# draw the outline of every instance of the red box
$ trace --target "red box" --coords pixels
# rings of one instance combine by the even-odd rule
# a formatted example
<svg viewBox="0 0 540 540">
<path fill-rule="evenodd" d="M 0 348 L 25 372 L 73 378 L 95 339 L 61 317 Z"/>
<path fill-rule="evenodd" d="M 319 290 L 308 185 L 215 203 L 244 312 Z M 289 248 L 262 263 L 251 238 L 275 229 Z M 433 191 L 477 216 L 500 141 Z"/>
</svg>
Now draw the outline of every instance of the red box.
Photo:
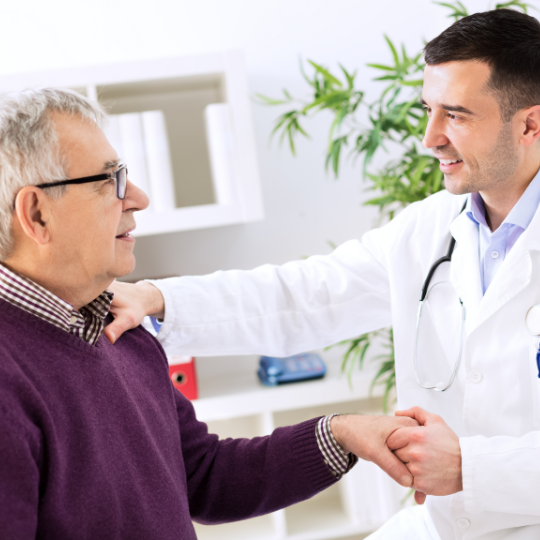
<svg viewBox="0 0 540 540">
<path fill-rule="evenodd" d="M 198 398 L 198 391 L 195 364 L 195 358 L 188 356 L 169 356 L 169 374 L 174 386 L 187 398 L 190 400 L 194 400 Z"/>
</svg>

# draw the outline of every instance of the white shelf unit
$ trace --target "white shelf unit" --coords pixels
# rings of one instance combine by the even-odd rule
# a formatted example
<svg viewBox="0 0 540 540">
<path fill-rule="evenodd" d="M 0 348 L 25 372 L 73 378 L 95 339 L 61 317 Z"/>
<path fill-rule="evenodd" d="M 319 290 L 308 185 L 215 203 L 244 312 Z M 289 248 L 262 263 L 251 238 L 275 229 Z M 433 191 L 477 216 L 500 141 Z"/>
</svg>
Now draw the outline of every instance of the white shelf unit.
<svg viewBox="0 0 540 540">
<path fill-rule="evenodd" d="M 277 427 L 294 424 L 315 417 L 333 413 L 359 412 L 369 414 L 382 414 L 382 393 L 378 389 L 370 396 L 369 389 L 375 372 L 371 369 L 355 372 L 350 385 L 346 376 L 340 373 L 340 358 L 336 351 L 317 351 L 326 361 L 329 370 L 325 379 L 269 388 L 261 385 L 256 376 L 258 357 L 197 358 L 197 367 L 200 398 L 193 402 L 199 419 L 208 423 L 209 430 L 222 437 L 253 437 L 269 434 Z M 359 540 L 376 529 L 403 507 L 402 501 L 409 492 L 394 482 L 372 463 L 362 461 L 339 482 L 311 499 L 270 515 L 231 524 L 212 526 L 195 525 L 199 540 L 326 540 Z"/>
<path fill-rule="evenodd" d="M 161 109 L 165 117 L 174 179 L 175 209 L 158 213 L 147 210 L 137 213 L 137 228 L 134 235 L 141 236 L 243 223 L 261 220 L 264 216 L 252 121 L 248 84 L 242 54 L 239 50 L 198 56 L 170 58 L 44 72 L 8 75 L 0 77 L 0 91 L 49 86 L 72 88 L 104 104 L 111 114 L 133 113 Z M 209 132 L 209 120 L 213 120 L 214 132 Z"/>
</svg>

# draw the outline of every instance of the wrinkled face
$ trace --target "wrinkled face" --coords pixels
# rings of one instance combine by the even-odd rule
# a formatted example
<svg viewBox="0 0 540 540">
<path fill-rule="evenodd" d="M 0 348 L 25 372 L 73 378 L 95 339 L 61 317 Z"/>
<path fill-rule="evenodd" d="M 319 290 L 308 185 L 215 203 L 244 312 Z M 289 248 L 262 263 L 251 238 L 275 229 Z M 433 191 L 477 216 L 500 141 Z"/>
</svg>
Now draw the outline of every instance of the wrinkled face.
<svg viewBox="0 0 540 540">
<path fill-rule="evenodd" d="M 497 99 L 486 87 L 491 70 L 487 64 L 474 61 L 448 62 L 435 66 L 427 66 L 425 70 L 422 98 L 429 120 L 423 143 L 426 148 L 432 149 L 434 156 L 440 159 L 446 187 L 451 193 L 457 194 L 498 189 L 514 180 L 512 176 L 517 169 L 522 158 L 518 142 L 519 134 L 519 126 L 512 121 L 503 124 Z"/>
<path fill-rule="evenodd" d="M 51 245 L 51 257 L 63 261 L 66 272 L 76 273 L 86 282 L 111 281 L 115 278 L 129 274 L 135 267 L 133 251 L 135 240 L 129 233 L 135 228 L 134 212 L 148 207 L 148 197 L 129 181 L 124 201 L 117 198 L 115 181 L 111 179 L 91 183 L 67 186 L 67 192 L 57 200 L 52 201 L 51 233 L 53 241 Z M 118 156 L 99 127 L 93 122 L 74 115 L 56 114 L 52 116 L 55 124 L 60 150 L 66 161 L 68 178 L 77 178 L 101 174 L 115 170 L 118 166 Z"/>
</svg>

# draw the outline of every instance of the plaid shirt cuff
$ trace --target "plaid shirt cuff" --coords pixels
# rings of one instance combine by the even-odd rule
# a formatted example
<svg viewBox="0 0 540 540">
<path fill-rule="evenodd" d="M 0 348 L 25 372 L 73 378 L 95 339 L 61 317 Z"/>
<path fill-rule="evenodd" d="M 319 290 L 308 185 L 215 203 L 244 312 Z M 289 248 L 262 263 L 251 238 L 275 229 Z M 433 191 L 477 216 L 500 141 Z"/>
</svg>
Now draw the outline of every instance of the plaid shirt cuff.
<svg viewBox="0 0 540 540">
<path fill-rule="evenodd" d="M 346 473 L 357 463 L 358 459 L 354 454 L 346 452 L 339 446 L 332 433 L 330 426 L 330 422 L 333 417 L 338 415 L 334 414 L 329 416 L 323 417 L 317 422 L 316 429 L 316 434 L 318 446 L 323 456 L 324 461 L 330 469 L 332 473 L 338 480 Z"/>
</svg>

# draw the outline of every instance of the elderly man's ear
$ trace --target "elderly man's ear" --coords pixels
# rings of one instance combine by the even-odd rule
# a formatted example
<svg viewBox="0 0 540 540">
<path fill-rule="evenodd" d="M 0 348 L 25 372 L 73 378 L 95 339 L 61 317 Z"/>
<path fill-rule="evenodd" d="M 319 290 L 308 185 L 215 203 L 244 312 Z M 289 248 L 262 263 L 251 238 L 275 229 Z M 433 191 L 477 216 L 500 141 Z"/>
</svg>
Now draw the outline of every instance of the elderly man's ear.
<svg viewBox="0 0 540 540">
<path fill-rule="evenodd" d="M 13 225 L 16 242 L 21 240 L 24 241 L 24 236 L 36 242 L 37 244 L 44 245 L 50 242 L 51 237 L 50 230 L 51 206 L 51 199 L 39 188 L 35 186 L 26 186 L 19 191 L 16 198 Z M 24 235 L 22 239 L 20 235 Z"/>
</svg>

